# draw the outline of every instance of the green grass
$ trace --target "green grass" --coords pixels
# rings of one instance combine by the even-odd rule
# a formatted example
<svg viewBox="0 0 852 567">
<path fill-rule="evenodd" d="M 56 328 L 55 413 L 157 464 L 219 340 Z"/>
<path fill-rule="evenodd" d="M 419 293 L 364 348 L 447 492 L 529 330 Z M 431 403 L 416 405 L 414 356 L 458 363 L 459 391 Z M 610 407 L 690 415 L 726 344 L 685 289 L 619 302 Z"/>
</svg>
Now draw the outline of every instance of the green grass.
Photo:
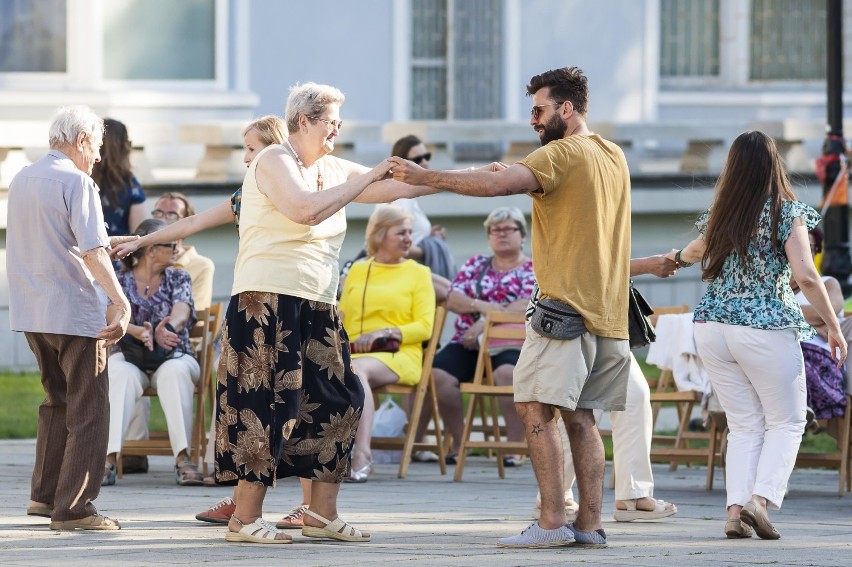
<svg viewBox="0 0 852 567">
<path fill-rule="evenodd" d="M 40 375 L 35 373 L 14 373 L 0 372 L 0 439 L 20 439 L 35 438 L 37 431 L 38 409 L 45 397 L 40 380 Z M 158 399 L 154 398 L 152 402 L 150 425 L 151 431 L 166 430 L 166 424 Z"/>
<path fill-rule="evenodd" d="M 18 439 L 35 438 L 37 430 L 38 408 L 44 397 L 39 375 L 34 373 L 0 373 L 0 439 Z M 816 435 L 808 434 L 803 437 L 800 452 L 830 453 L 838 450 L 834 439 L 825 432 Z M 167 429 L 158 398 L 153 398 L 152 403 L 150 426 L 151 431 L 163 431 Z M 659 374 L 659 368 L 646 365 L 642 359 L 638 359 L 646 378 L 656 378 Z M 612 458 L 612 440 L 608 435 L 604 440 L 607 460 Z M 692 441 L 696 447 L 707 444 L 701 441 Z M 404 403 L 400 396 L 393 396 L 400 405 Z M 209 407 L 205 414 L 209 420 L 210 411 Z"/>
</svg>

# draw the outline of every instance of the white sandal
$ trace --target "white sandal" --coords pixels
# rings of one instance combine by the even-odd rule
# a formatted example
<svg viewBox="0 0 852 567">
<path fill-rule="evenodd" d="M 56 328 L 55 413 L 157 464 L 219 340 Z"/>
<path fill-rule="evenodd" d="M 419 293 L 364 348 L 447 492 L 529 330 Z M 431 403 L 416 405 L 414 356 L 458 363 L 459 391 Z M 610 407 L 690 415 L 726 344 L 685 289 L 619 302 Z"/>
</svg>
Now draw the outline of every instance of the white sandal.
<svg viewBox="0 0 852 567">
<path fill-rule="evenodd" d="M 613 515 L 616 522 L 628 522 L 636 520 L 655 520 L 665 518 L 673 515 L 677 513 L 677 507 L 673 504 L 659 499 L 655 499 L 655 506 L 654 510 L 639 510 L 636 505 L 639 499 L 630 499 L 620 501 L 627 507 L 624 510 L 616 508 Z"/>
<path fill-rule="evenodd" d="M 292 539 L 288 537 L 287 539 L 276 539 L 277 535 L 284 532 L 275 527 L 274 525 L 260 517 L 250 524 L 245 524 L 233 514 L 232 519 L 242 526 L 239 532 L 233 532 L 229 529 L 225 537 L 226 541 L 235 542 L 269 544 L 288 544 L 292 543 Z"/>
<path fill-rule="evenodd" d="M 321 538 L 325 538 L 348 542 L 367 542 L 371 540 L 369 535 L 363 535 L 361 531 L 342 520 L 339 516 L 333 521 L 327 519 L 309 509 L 305 509 L 304 513 L 325 524 L 324 528 L 305 525 L 302 529 L 302 535 L 308 537 Z"/>
</svg>

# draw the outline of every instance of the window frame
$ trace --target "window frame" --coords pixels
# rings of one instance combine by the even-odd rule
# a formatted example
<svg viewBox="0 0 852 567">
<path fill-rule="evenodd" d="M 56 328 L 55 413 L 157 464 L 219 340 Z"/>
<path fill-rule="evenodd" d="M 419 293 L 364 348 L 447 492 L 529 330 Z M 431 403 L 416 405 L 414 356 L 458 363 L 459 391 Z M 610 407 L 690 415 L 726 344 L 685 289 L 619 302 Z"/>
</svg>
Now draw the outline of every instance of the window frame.
<svg viewBox="0 0 852 567">
<path fill-rule="evenodd" d="M 150 90 L 178 92 L 203 90 L 221 92 L 227 91 L 229 87 L 229 0 L 214 0 L 214 79 L 159 80 L 143 79 L 105 79 L 104 74 L 104 24 L 103 11 L 106 0 L 66 0 L 66 70 L 62 72 L 28 72 L 0 73 L 0 85 L 7 93 L 16 91 L 62 89 L 123 91 L 128 92 Z"/>
</svg>

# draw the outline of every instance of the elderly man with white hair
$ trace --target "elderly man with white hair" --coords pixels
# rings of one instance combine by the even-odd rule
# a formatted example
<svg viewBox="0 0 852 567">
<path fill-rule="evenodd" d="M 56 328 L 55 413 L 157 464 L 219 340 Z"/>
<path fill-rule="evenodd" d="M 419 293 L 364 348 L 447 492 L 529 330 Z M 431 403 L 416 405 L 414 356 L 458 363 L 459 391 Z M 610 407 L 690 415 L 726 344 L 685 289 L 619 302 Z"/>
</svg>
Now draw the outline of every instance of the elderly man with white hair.
<svg viewBox="0 0 852 567">
<path fill-rule="evenodd" d="M 98 187 L 90 176 L 94 163 L 99 162 L 104 127 L 102 120 L 88 107 L 74 106 L 60 109 L 51 124 L 49 134 L 50 149 L 45 157 L 20 171 L 11 182 L 8 195 L 7 268 L 9 283 L 11 329 L 23 332 L 37 360 L 46 396 L 40 407 L 36 453 L 28 515 L 51 517 L 51 530 L 120 530 L 119 522 L 98 514 L 93 502 L 99 494 L 109 428 L 109 409 L 106 347 L 117 342 L 126 332 L 131 308 L 117 280 L 106 248 L 128 238 L 107 238 Z"/>
</svg>

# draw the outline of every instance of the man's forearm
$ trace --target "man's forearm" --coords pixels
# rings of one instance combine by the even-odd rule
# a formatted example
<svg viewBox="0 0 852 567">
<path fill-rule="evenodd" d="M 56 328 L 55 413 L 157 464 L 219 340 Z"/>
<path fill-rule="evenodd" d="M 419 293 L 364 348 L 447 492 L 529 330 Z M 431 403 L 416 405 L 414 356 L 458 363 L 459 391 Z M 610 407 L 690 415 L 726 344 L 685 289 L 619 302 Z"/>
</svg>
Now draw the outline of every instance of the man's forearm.
<svg viewBox="0 0 852 567">
<path fill-rule="evenodd" d="M 502 191 L 494 181 L 494 174 L 490 172 L 470 171 L 459 172 L 455 171 L 429 171 L 424 173 L 424 183 L 432 187 L 462 195 L 488 197 L 514 194 L 515 192 L 507 190 Z"/>
<path fill-rule="evenodd" d="M 92 274 L 94 278 L 105 292 L 111 303 L 122 305 L 129 306 L 129 302 L 123 292 L 117 279 L 107 251 L 102 247 L 87 251 L 83 255 L 83 259 L 87 267 Z"/>
</svg>

